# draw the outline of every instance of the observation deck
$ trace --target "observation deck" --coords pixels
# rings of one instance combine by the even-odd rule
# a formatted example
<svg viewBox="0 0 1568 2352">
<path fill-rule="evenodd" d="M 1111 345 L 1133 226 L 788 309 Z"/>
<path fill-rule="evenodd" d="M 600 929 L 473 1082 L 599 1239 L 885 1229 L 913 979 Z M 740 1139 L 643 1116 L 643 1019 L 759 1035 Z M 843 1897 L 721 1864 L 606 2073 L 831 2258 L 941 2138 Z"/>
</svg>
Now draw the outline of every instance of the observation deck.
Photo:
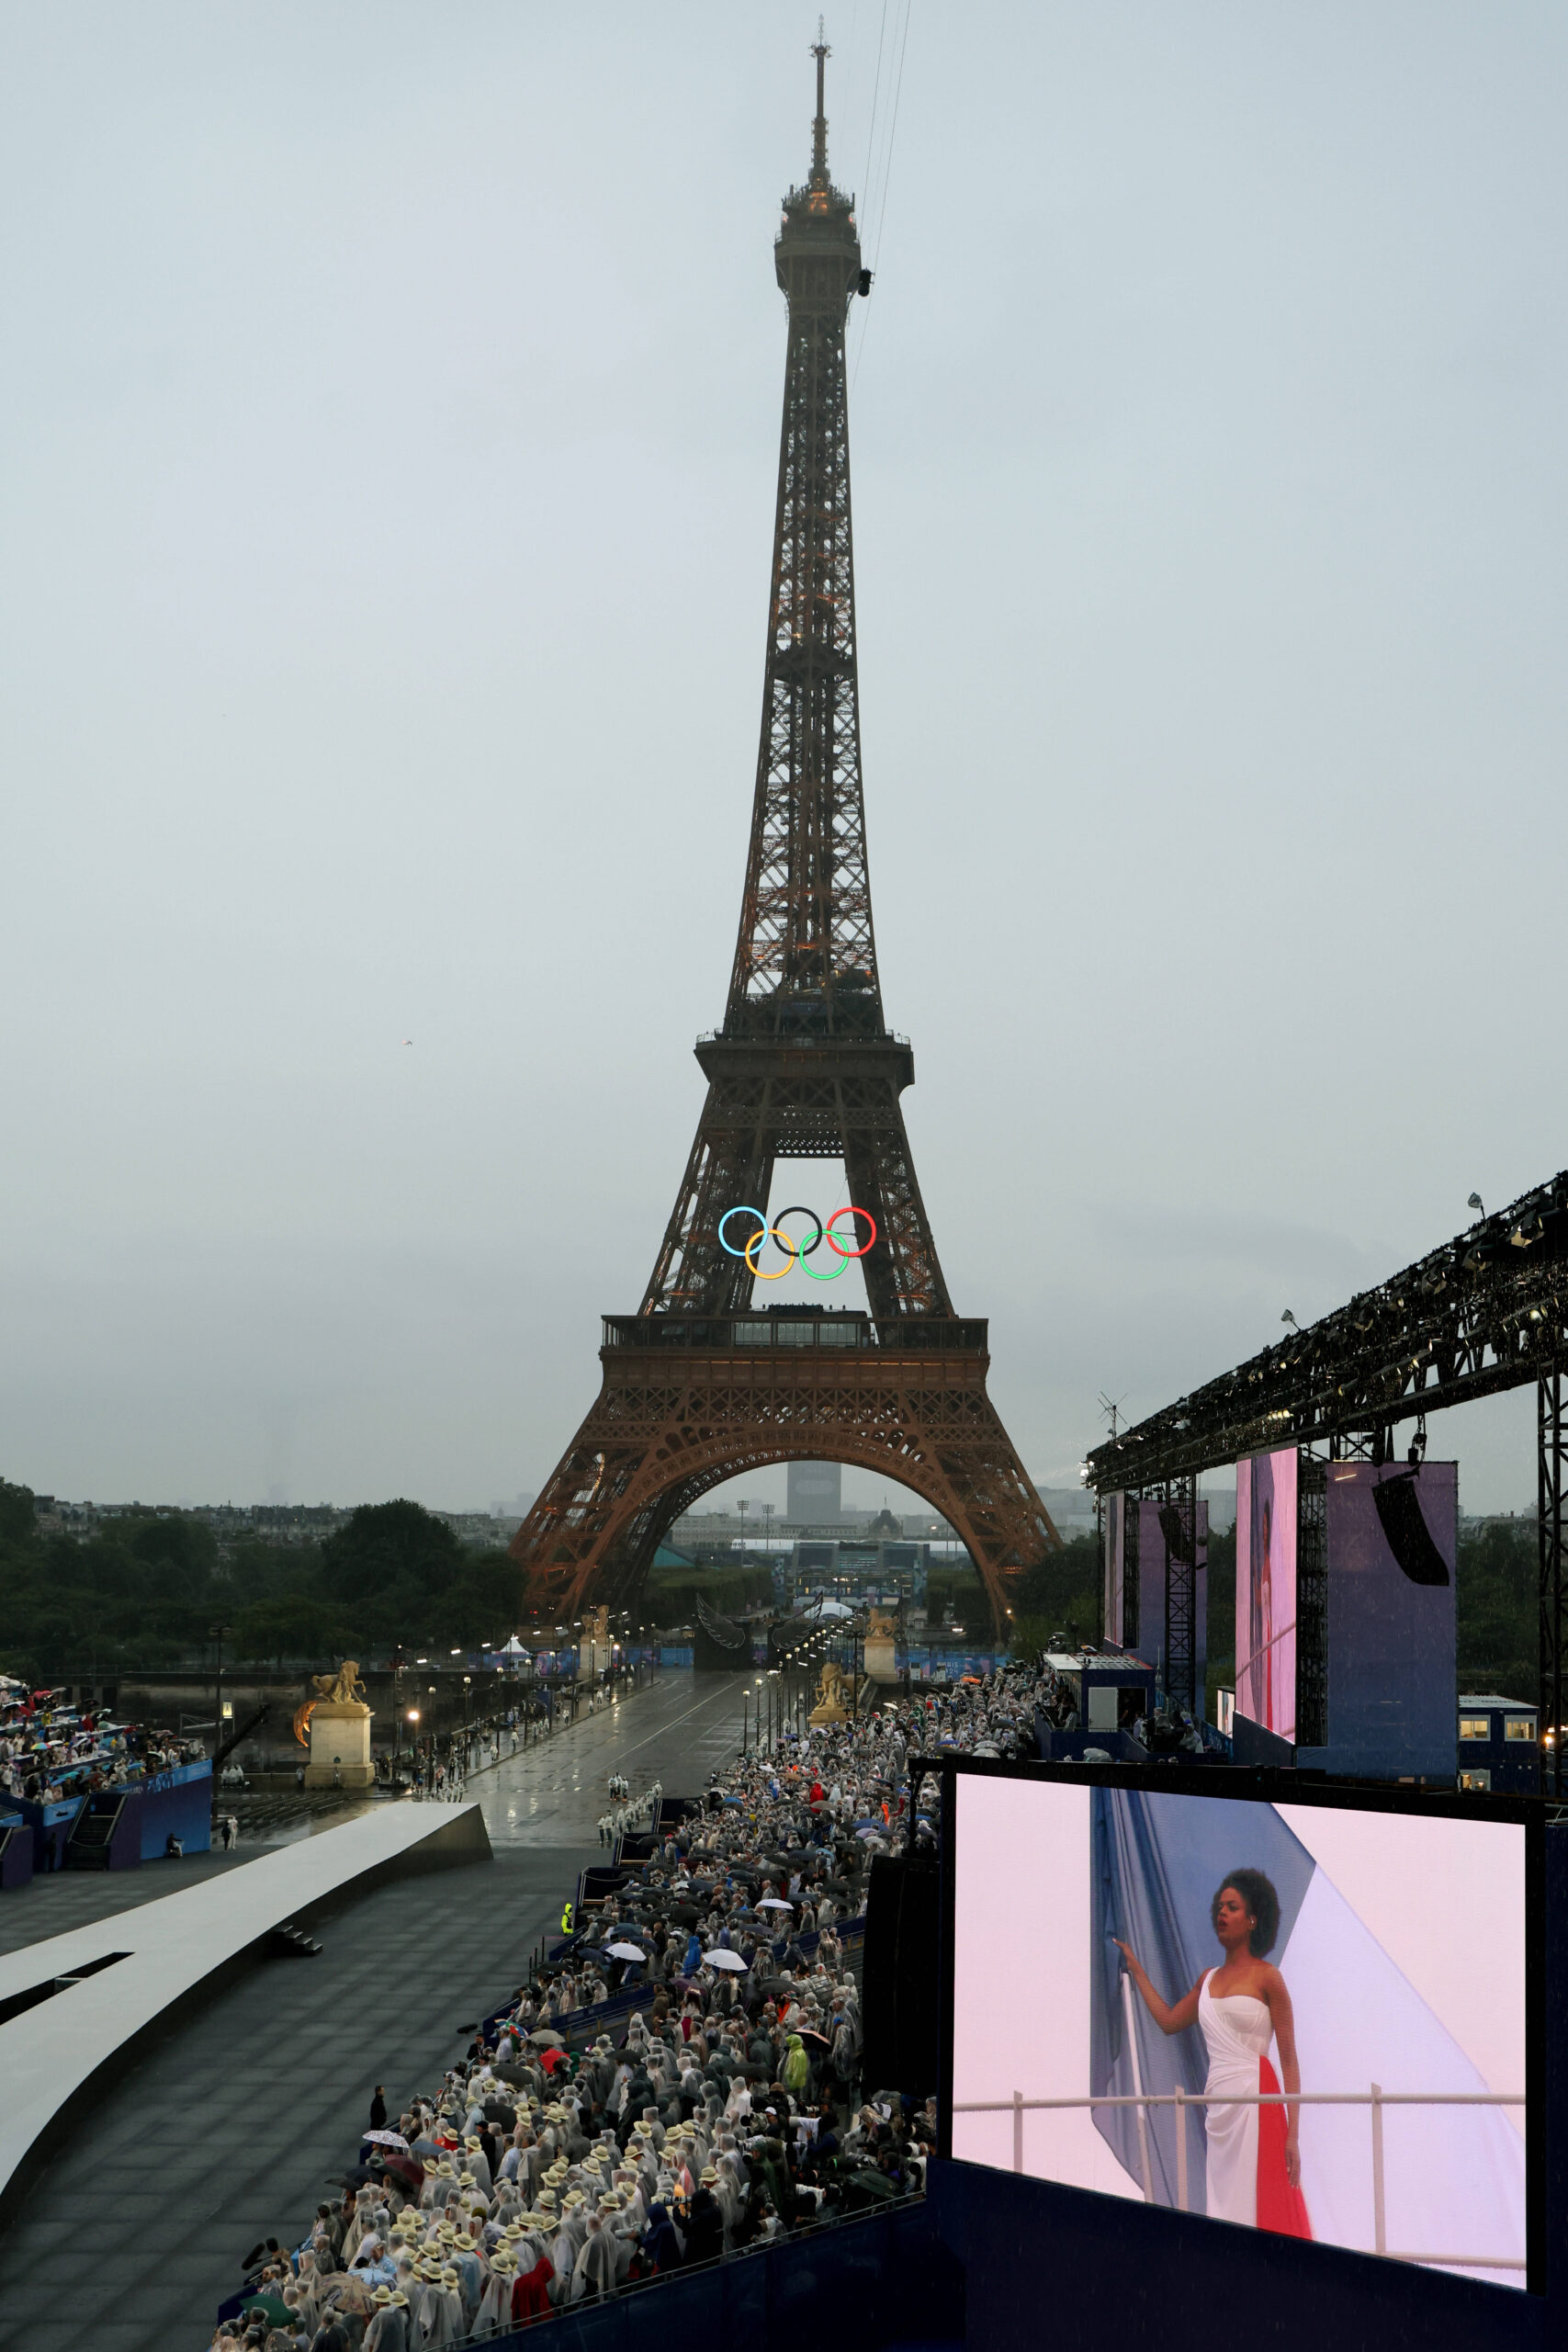
<svg viewBox="0 0 1568 2352">
<path fill-rule="evenodd" d="M 841 1358 L 847 1352 L 874 1352 L 883 1359 L 902 1354 L 955 1353 L 982 1358 L 988 1356 L 987 1319 L 904 1316 L 879 1318 L 864 1311 L 815 1309 L 808 1306 L 761 1309 L 719 1317 L 661 1313 L 643 1316 L 610 1316 L 604 1318 L 602 1353 L 688 1351 L 706 1354 L 748 1355 L 783 1351 L 816 1350 Z"/>
</svg>

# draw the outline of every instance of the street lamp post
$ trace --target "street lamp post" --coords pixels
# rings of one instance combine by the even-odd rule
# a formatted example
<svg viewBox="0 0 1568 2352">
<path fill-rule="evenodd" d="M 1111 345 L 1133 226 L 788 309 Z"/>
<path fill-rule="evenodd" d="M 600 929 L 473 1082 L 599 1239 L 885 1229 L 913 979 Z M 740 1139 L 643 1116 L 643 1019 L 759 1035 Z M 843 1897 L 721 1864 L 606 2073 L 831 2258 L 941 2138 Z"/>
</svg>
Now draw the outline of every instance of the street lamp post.
<svg viewBox="0 0 1568 2352">
<path fill-rule="evenodd" d="M 209 1634 L 217 1642 L 217 1657 L 214 1734 L 213 1752 L 215 1757 L 222 1737 L 222 1678 L 223 1668 L 222 1647 L 224 1639 L 231 1634 L 232 1628 L 222 1623 L 209 1627 Z"/>
</svg>

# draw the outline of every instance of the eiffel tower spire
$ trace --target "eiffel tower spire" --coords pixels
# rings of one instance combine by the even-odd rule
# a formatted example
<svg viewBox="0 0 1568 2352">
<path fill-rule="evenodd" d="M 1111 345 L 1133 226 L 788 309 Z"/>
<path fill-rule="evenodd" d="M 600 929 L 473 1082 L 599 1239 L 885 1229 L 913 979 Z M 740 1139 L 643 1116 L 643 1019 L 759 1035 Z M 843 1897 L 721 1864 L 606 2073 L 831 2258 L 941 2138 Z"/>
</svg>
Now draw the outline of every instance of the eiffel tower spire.
<svg viewBox="0 0 1568 2352">
<path fill-rule="evenodd" d="M 862 1268 L 874 1313 L 951 1315 L 953 1310 L 914 1171 L 898 1097 L 915 1075 L 909 1046 L 886 1028 L 877 973 L 862 777 L 845 341 L 850 303 L 869 292 L 851 197 L 833 187 L 827 164 L 826 45 L 815 44 L 818 95 L 809 176 L 787 194 L 774 252 L 776 278 L 788 304 L 784 386 L 760 746 L 738 939 L 722 1028 L 696 1050 L 710 1086 L 693 1151 L 641 1310 L 734 1312 L 750 1301 L 751 1275 L 717 1240 L 718 1218 L 736 1201 L 765 1204 L 775 1156 L 842 1159 L 851 1196 L 874 1216 L 879 1238 Z"/>
<path fill-rule="evenodd" d="M 845 354 L 846 317 L 852 298 L 866 288 L 852 198 L 833 187 L 829 175 L 824 96 L 825 43 L 816 44 L 818 102 L 810 176 L 787 195 L 774 255 L 777 280 L 788 301 L 788 332 L 761 727 L 750 851 L 725 1028 L 727 1035 L 871 1033 L 881 1030 L 862 791 Z"/>
<path fill-rule="evenodd" d="M 915 1075 L 910 1046 L 886 1027 L 876 966 L 862 778 L 845 347 L 849 305 L 870 292 L 851 197 L 835 187 L 829 170 L 825 41 L 818 28 L 811 169 L 784 198 L 773 264 L 787 306 L 784 387 L 760 744 L 739 926 L 722 1024 L 694 1049 L 708 1085 L 692 1151 L 638 1314 L 605 1321 L 603 1394 L 514 1540 L 513 1555 L 529 1566 L 536 1606 L 575 1614 L 587 1600 L 634 1596 L 664 1530 L 700 1493 L 739 1470 L 772 1460 L 834 1458 L 880 1469 L 925 1496 L 964 1535 L 1001 1624 L 1010 1574 L 1059 1541 L 986 1395 L 986 1324 L 956 1320 L 919 1193 L 899 1100 Z M 837 1309 L 777 1329 L 796 1336 L 775 1348 L 773 1324 L 754 1320 L 752 1270 L 719 1238 L 726 1211 L 743 1204 L 766 1212 L 777 1158 L 842 1160 L 850 1199 L 874 1219 L 876 1238 L 861 1262 L 870 1315 Z"/>
</svg>

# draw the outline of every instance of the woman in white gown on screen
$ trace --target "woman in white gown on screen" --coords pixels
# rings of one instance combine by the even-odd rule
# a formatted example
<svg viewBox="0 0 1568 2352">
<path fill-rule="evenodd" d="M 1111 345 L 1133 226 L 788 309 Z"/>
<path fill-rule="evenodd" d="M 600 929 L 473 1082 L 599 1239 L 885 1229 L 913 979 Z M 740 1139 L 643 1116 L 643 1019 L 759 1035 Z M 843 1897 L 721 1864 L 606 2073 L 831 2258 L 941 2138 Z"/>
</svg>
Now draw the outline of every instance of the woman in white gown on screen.
<svg viewBox="0 0 1568 2352">
<path fill-rule="evenodd" d="M 1263 1872 L 1245 1868 L 1230 1873 L 1213 1897 L 1210 1916 L 1225 1957 L 1220 1967 L 1205 1973 L 1174 2007 L 1162 2000 L 1132 1949 L 1117 1940 L 1134 1984 L 1155 2021 L 1168 2037 L 1200 2025 L 1208 2052 L 1206 2129 L 1206 2209 L 1209 2216 L 1310 2239 L 1311 2225 L 1300 2187 L 1299 2110 L 1293 2101 L 1264 2107 L 1239 2101 L 1282 2088 L 1269 2057 L 1270 2041 L 1277 2043 L 1285 2093 L 1301 2091 L 1290 1996 L 1280 1971 L 1265 1959 L 1278 1934 L 1280 1912 L 1276 1890 Z"/>
</svg>

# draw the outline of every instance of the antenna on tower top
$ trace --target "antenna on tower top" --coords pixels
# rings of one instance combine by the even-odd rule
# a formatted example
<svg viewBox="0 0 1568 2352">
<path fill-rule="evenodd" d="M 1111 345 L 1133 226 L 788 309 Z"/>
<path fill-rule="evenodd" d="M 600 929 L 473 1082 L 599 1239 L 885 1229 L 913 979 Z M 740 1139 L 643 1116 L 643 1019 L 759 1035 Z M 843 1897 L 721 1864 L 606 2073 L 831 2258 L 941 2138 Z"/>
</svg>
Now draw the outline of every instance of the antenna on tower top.
<svg viewBox="0 0 1568 2352">
<path fill-rule="evenodd" d="M 819 15 L 818 39 L 810 51 L 817 62 L 817 108 L 814 125 L 812 170 L 814 178 L 826 179 L 828 168 L 827 156 L 827 122 L 825 113 L 825 62 L 831 51 L 826 43 L 824 19 Z"/>
</svg>

